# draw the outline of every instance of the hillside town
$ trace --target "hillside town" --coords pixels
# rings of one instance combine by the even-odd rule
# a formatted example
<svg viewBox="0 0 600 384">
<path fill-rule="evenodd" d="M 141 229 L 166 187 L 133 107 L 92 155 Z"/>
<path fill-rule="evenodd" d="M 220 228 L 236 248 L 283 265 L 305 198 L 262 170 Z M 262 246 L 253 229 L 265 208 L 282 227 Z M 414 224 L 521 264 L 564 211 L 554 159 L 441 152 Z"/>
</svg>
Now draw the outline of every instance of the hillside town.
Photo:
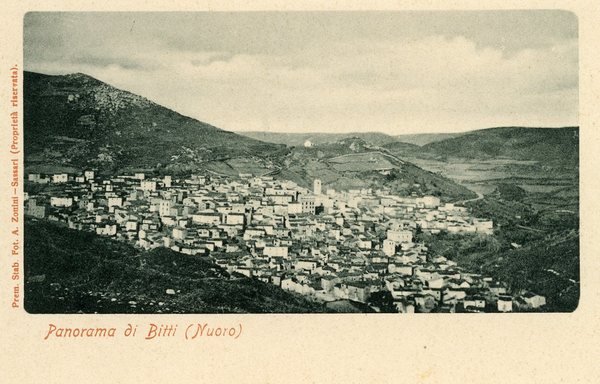
<svg viewBox="0 0 600 384">
<path fill-rule="evenodd" d="M 442 202 L 435 196 L 395 196 L 388 188 L 339 191 L 323 188 L 322 182 L 316 178 L 312 189 L 307 189 L 293 182 L 249 174 L 241 174 L 235 178 L 210 174 L 192 175 L 186 178 L 148 176 L 143 173 L 106 177 L 99 176 L 95 170 L 87 170 L 82 174 L 59 173 L 50 175 L 35 173 L 27 174 L 27 183 L 33 187 L 25 197 L 26 215 L 31 218 L 47 220 L 74 229 L 129 242 L 143 249 L 165 247 L 182 254 L 206 256 L 233 276 L 254 278 L 334 307 L 342 302 L 381 311 L 382 304 L 374 301 L 374 297 L 390 297 L 395 311 L 402 313 L 427 312 L 506 312 L 536 310 L 545 305 L 545 297 L 529 292 L 513 297 L 503 283 L 486 276 L 466 271 L 450 259 L 430 253 L 426 244 L 416 240 L 417 233 L 438 233 L 492 235 L 495 228 L 489 219 L 472 217 L 466 207 Z"/>
</svg>

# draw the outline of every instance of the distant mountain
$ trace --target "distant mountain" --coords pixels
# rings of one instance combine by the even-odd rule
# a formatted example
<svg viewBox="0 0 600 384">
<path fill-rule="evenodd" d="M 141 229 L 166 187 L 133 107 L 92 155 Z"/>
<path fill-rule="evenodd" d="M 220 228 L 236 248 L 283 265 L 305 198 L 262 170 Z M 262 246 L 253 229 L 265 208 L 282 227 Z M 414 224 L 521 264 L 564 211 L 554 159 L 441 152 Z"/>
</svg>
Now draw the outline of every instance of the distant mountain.
<svg viewBox="0 0 600 384">
<path fill-rule="evenodd" d="M 306 141 L 310 141 L 312 145 L 317 145 L 334 143 L 341 140 L 351 138 L 356 138 L 361 139 L 373 145 L 382 146 L 396 141 L 395 137 L 379 132 L 366 132 L 344 133 L 288 133 L 278 132 L 256 131 L 239 131 L 238 134 L 258 140 L 279 144 L 284 144 L 290 146 L 303 146 Z"/>
<path fill-rule="evenodd" d="M 284 144 L 290 146 L 302 146 L 308 140 L 314 145 L 333 143 L 340 140 L 348 138 L 359 138 L 374 145 L 385 146 L 397 143 L 406 143 L 418 146 L 422 146 L 430 143 L 460 136 L 465 133 L 435 133 L 413 134 L 390 135 L 379 132 L 362 132 L 340 133 L 292 133 L 261 131 L 239 131 L 235 133 L 258 140 L 279 144 Z"/>
<path fill-rule="evenodd" d="M 544 162 L 558 162 L 572 164 L 577 164 L 579 157 L 579 142 L 578 127 L 550 128 L 501 127 L 474 131 L 452 138 L 426 144 L 421 148 L 421 152 L 441 157 L 451 157 L 473 159 L 508 158 L 514 160 L 530 160 Z"/>
<path fill-rule="evenodd" d="M 406 155 L 410 155 L 421 152 L 421 147 L 417 145 L 405 142 L 396 141 L 398 142 L 392 142 L 385 145 L 382 147 L 400 156 Z"/>
<path fill-rule="evenodd" d="M 444 140 L 451 138 L 459 137 L 465 133 L 424 133 L 422 134 L 405 134 L 393 136 L 395 140 L 399 142 L 413 144 L 413 145 L 422 146 L 427 144 Z"/>
<path fill-rule="evenodd" d="M 524 160 L 558 162 L 565 164 L 576 164 L 579 158 L 578 143 L 578 127 L 552 128 L 508 127 L 498 127 L 458 133 L 440 133 L 412 134 L 392 136 L 377 132 L 349 133 L 340 134 L 332 133 L 284 133 L 262 132 L 239 132 L 239 134 L 256 139 L 291 146 L 303 146 L 306 141 L 310 141 L 313 146 L 320 146 L 335 143 L 345 139 L 361 139 L 370 145 L 382 147 L 399 156 L 423 158 L 447 158 L 482 159 L 503 158 L 515 160 Z"/>
<path fill-rule="evenodd" d="M 153 168 L 179 164 L 189 165 L 234 156 L 263 156 L 285 151 L 285 147 L 263 142 L 228 132 L 165 108 L 143 97 L 116 88 L 84 74 L 52 76 L 29 72 L 24 73 L 24 97 L 25 157 L 27 166 L 33 166 L 37 164 L 82 167 L 92 166 L 104 169 L 121 169 L 129 167 Z"/>
</svg>

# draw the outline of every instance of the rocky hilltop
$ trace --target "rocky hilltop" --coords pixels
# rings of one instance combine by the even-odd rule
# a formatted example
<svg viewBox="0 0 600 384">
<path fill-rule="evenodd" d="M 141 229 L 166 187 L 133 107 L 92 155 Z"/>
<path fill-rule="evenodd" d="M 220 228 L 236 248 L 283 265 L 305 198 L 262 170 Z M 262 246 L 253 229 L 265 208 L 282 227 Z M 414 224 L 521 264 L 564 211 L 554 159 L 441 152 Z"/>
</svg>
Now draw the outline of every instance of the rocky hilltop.
<svg viewBox="0 0 600 384">
<path fill-rule="evenodd" d="M 180 165 L 190 166 L 205 161 L 237 156 L 259 156 L 277 153 L 285 146 L 266 143 L 237 135 L 172 111 L 145 98 L 116 88 L 84 74 L 54 76 L 25 72 L 24 76 L 25 98 L 25 134 L 26 162 L 28 166 L 43 165 L 67 166 L 79 168 L 92 166 L 103 169 L 119 170 L 130 167 L 145 168 L 157 168 Z"/>
</svg>

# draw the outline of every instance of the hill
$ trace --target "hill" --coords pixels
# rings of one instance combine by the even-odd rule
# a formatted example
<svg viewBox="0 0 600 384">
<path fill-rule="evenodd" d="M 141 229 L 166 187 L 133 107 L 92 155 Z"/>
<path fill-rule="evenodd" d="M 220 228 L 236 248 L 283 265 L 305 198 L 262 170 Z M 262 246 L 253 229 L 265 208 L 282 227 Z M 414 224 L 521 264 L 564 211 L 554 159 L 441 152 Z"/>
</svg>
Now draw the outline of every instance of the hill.
<svg viewBox="0 0 600 384">
<path fill-rule="evenodd" d="M 503 184 L 499 184 L 495 191 L 491 195 L 491 196 L 504 200 L 517 201 L 521 201 L 525 198 L 527 194 L 524 189 L 514 184 L 501 183 Z"/>
<path fill-rule="evenodd" d="M 476 197 L 475 193 L 464 187 L 438 174 L 426 171 L 407 161 L 393 154 L 384 148 L 373 145 L 359 138 L 352 137 L 335 142 L 309 147 L 294 147 L 281 161 L 279 170 L 272 173 L 274 177 L 293 181 L 302 186 L 312 189 L 312 183 L 315 178 L 321 179 L 324 188 L 332 188 L 339 190 L 370 188 L 375 189 L 388 188 L 392 193 L 404 196 L 429 194 L 439 196 L 444 201 L 466 200 Z"/>
<path fill-rule="evenodd" d="M 473 159 L 497 159 L 504 158 L 514 160 L 526 160 L 539 161 L 551 163 L 555 162 L 571 164 L 577 164 L 579 157 L 579 144 L 578 127 L 549 128 L 501 127 L 474 131 L 455 137 L 427 144 L 421 148 L 422 153 L 445 158 L 451 157 Z"/>
<path fill-rule="evenodd" d="M 25 115 L 25 171 L 48 173 L 61 171 L 72 173 L 91 166 L 105 173 L 112 173 L 142 169 L 147 172 L 185 174 L 205 170 L 214 174 L 237 177 L 241 173 L 251 173 L 255 175 L 270 175 L 295 181 L 304 186 L 311 187 L 315 178 L 322 178 L 324 186 L 339 189 L 391 186 L 394 191 L 402 193 L 434 193 L 450 200 L 471 198 L 472 192 L 442 177 L 423 170 L 393 155 L 376 143 L 388 143 L 394 140 L 391 136 L 375 133 L 316 135 L 313 148 L 295 147 L 265 142 L 226 131 L 183 115 L 156 104 L 146 98 L 116 88 L 84 74 L 53 76 L 27 72 L 24 77 Z M 286 142 L 288 136 L 303 144 L 307 136 L 303 134 L 284 134 L 279 137 L 263 134 L 259 138 Z M 365 155 L 339 159 L 332 162 L 328 160 L 338 156 L 365 153 Z M 410 144 L 400 144 L 415 149 Z"/>
<path fill-rule="evenodd" d="M 394 142 L 388 143 L 382 147 L 387 150 L 400 156 L 409 155 L 413 155 L 417 154 L 421 151 L 421 147 L 417 145 L 410 143 L 398 141 Z"/>
<path fill-rule="evenodd" d="M 529 290 L 547 297 L 547 312 L 571 312 L 576 309 L 579 301 L 579 234 L 574 231 L 566 231 L 545 235 L 540 233 L 528 234 L 523 229 L 521 235 L 523 239 L 522 246 L 516 249 L 510 246 L 514 233 L 509 234 L 501 231 L 495 236 L 466 235 L 460 236 L 449 234 L 442 234 L 437 236 L 420 235 L 420 239 L 426 241 L 433 255 L 442 255 L 456 262 L 463 268 L 493 277 L 508 284 L 511 295 L 519 295 Z"/>
<path fill-rule="evenodd" d="M 255 156 L 262 157 L 283 151 L 286 147 L 263 142 L 238 135 L 185 116 L 154 103 L 143 97 L 116 88 L 84 74 L 53 76 L 24 72 L 24 96 L 25 160 L 27 166 L 43 165 L 70 166 L 78 168 L 89 167 L 117 170 L 129 167 L 140 168 L 158 168 L 167 166 L 198 164 L 204 161 L 239 156 Z"/>
<path fill-rule="evenodd" d="M 451 138 L 459 137 L 465 133 L 425 133 L 421 134 L 404 134 L 393 136 L 399 142 L 411 144 L 418 146 L 422 146 L 427 144 L 444 140 Z"/>
<path fill-rule="evenodd" d="M 377 132 L 347 133 L 342 134 L 328 133 L 288 133 L 266 132 L 239 132 L 239 134 L 252 138 L 273 143 L 299 147 L 309 140 L 312 145 L 322 146 L 348 139 L 359 139 L 371 145 L 382 147 L 399 156 L 404 156 L 413 158 L 440 159 L 444 160 L 450 158 L 486 160 L 491 159 L 503 159 L 546 162 L 556 164 L 577 164 L 579 155 L 578 148 L 578 127 L 552 128 L 499 127 L 478 130 L 462 133 L 444 133 L 408 134 L 392 136 Z"/>
<path fill-rule="evenodd" d="M 302 297 L 282 290 L 278 287 L 245 277 L 232 279 L 229 274 L 206 257 L 184 255 L 165 248 L 144 251 L 127 244 L 88 233 L 64 228 L 51 223 L 27 220 L 25 224 L 25 308 L 30 313 L 237 313 L 287 313 L 322 312 L 322 306 L 308 301 Z M 172 289 L 175 294 L 167 294 L 167 289 Z"/>
<path fill-rule="evenodd" d="M 325 133 L 321 132 L 313 133 L 291 133 L 279 132 L 257 131 L 238 131 L 237 134 L 258 140 L 267 142 L 292 146 L 303 146 L 306 141 L 310 141 L 314 145 L 319 145 L 326 144 L 349 138 L 358 138 L 375 145 L 382 146 L 393 145 L 399 143 L 408 144 L 417 147 L 422 146 L 426 144 L 460 136 L 464 133 L 435 133 L 390 135 L 379 132 L 361 132 L 339 133 Z"/>
<path fill-rule="evenodd" d="M 350 138 L 355 138 L 363 140 L 374 145 L 382 146 L 396 141 L 395 137 L 379 132 L 365 132 L 343 133 L 291 133 L 277 132 L 255 131 L 246 131 L 248 132 L 239 131 L 238 134 L 254 139 L 277 144 L 284 144 L 290 146 L 303 146 L 306 141 L 310 141 L 314 145 L 330 144 L 342 140 Z"/>
</svg>

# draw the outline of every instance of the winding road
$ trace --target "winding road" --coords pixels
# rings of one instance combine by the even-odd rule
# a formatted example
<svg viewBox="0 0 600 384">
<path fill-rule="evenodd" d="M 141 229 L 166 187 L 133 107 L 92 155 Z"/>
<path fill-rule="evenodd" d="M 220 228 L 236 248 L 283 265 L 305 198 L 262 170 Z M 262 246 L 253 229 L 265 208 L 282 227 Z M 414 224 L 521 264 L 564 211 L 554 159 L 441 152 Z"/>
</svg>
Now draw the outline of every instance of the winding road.
<svg viewBox="0 0 600 384">
<path fill-rule="evenodd" d="M 479 192 L 473 191 L 474 192 L 477 194 L 477 197 L 475 198 L 454 202 L 454 204 L 459 205 L 463 205 L 466 203 L 481 200 L 484 198 L 484 195 Z"/>
</svg>

